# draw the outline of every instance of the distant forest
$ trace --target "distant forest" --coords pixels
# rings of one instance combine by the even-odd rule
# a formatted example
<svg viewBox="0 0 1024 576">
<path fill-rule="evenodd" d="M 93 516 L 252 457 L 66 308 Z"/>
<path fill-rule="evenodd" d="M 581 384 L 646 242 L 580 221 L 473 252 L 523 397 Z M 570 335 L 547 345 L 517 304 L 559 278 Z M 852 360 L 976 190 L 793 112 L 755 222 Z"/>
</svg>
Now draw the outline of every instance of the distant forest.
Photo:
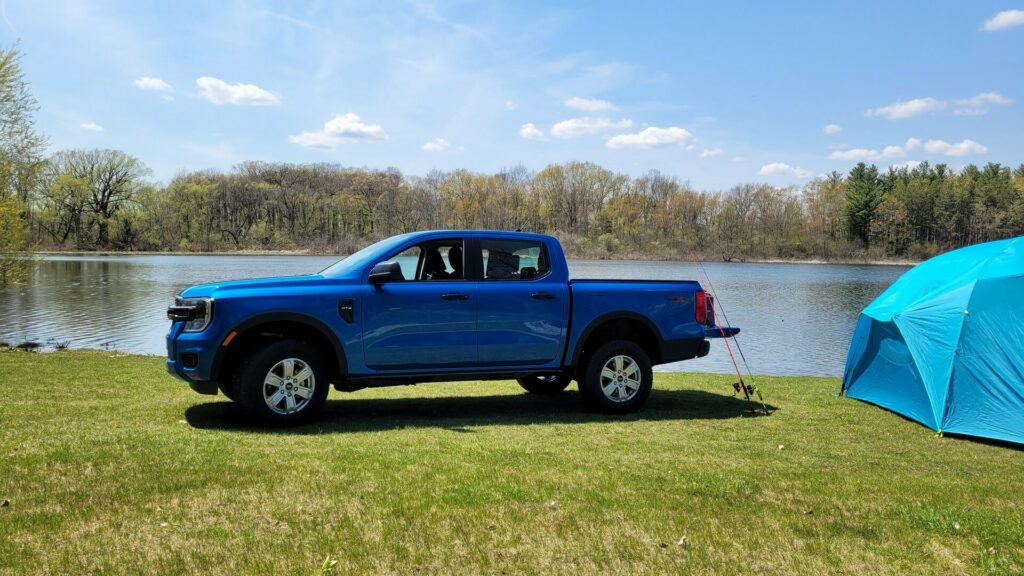
<svg viewBox="0 0 1024 576">
<path fill-rule="evenodd" d="M 90 250 L 203 251 L 300 249 L 320 253 L 346 253 L 379 238 L 407 231 L 440 228 L 485 228 L 549 232 L 561 238 L 572 256 L 611 258 L 619 257 L 686 258 L 688 250 L 710 259 L 918 259 L 967 244 L 1024 234 L 1024 164 L 1014 170 L 996 163 L 954 171 L 941 164 L 880 171 L 860 163 L 847 174 L 833 173 L 798 187 L 779 188 L 766 184 L 742 184 L 723 192 L 696 192 L 687 183 L 654 171 L 632 179 L 587 162 L 553 164 L 536 173 L 519 166 L 493 175 L 462 170 L 409 177 L 396 169 L 370 170 L 323 164 L 243 163 L 228 173 L 187 171 L 160 188 L 147 183 L 143 163 L 122 152 L 110 150 L 59 151 L 45 162 L 37 186 L 23 199 L 33 241 L 45 248 Z"/>
<path fill-rule="evenodd" d="M 396 169 L 375 170 L 326 164 L 243 163 L 226 173 L 207 171 L 183 172 L 164 186 L 152 184 L 150 170 L 137 158 L 118 150 L 63 150 L 46 157 L 46 139 L 34 129 L 33 115 L 38 107 L 22 74 L 18 50 L 0 50 L 0 285 L 25 278 L 29 263 L 16 254 L 38 249 L 156 251 L 302 250 L 317 253 L 346 253 L 377 239 L 406 231 L 442 228 L 482 228 L 547 232 L 561 238 L 570 256 L 609 258 L 637 257 L 683 259 L 691 251 L 704 258 L 730 261 L 748 259 L 920 259 L 961 245 L 1024 234 L 1024 164 L 1014 169 L 998 164 L 970 165 L 957 172 L 942 164 L 880 170 L 861 163 L 845 174 L 835 172 L 794 188 L 751 183 L 716 192 L 696 191 L 685 181 L 654 171 L 632 178 L 587 162 L 554 163 L 535 173 L 519 165 L 492 175 L 463 170 L 409 176 Z"/>
</svg>

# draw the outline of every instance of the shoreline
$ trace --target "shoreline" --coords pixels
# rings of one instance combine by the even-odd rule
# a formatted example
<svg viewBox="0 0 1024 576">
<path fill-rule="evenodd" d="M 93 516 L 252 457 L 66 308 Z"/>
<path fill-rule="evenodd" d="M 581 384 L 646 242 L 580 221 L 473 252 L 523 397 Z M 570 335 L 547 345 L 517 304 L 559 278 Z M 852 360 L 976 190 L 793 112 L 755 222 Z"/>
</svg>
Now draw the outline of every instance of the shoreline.
<svg viewBox="0 0 1024 576">
<path fill-rule="evenodd" d="M 122 256 L 280 256 L 336 257 L 340 259 L 348 255 L 298 249 L 293 250 L 256 250 L 193 252 L 171 251 L 126 251 L 110 250 L 96 251 L 74 250 L 43 250 L 30 253 L 34 256 L 117 257 Z M 892 266 L 914 266 L 922 262 L 921 260 L 903 259 L 845 258 L 835 259 L 816 258 L 798 259 L 774 258 L 756 258 L 736 259 L 728 261 L 702 258 L 701 263 L 759 264 L 849 265 Z M 677 258 L 661 255 L 649 255 L 627 254 L 612 256 L 588 256 L 567 254 L 566 259 L 571 260 L 612 261 L 688 262 L 692 261 L 687 258 Z"/>
</svg>

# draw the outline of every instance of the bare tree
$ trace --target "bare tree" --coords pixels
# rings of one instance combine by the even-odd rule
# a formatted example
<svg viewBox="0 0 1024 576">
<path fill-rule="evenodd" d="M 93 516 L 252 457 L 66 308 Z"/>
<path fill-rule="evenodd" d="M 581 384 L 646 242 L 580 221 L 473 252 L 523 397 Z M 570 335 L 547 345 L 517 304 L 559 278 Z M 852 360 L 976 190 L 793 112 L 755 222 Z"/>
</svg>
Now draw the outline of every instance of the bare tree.
<svg viewBox="0 0 1024 576">
<path fill-rule="evenodd" d="M 49 169 L 57 178 L 51 179 L 58 182 L 62 176 L 65 182 L 73 180 L 77 186 L 84 188 L 84 211 L 89 220 L 83 226 L 95 231 L 94 246 L 107 248 L 110 244 L 110 226 L 119 210 L 134 199 L 150 172 L 139 160 L 121 151 L 105 149 L 69 150 L 59 152 L 51 157 Z M 85 230 L 80 226 L 78 234 L 84 236 Z"/>
</svg>

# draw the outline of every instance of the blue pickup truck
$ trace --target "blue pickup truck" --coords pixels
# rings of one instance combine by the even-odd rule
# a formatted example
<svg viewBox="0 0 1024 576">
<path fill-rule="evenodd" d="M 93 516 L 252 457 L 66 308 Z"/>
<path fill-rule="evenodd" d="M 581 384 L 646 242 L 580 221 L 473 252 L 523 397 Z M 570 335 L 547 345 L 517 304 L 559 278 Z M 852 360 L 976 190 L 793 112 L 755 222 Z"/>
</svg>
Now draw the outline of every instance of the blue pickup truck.
<svg viewBox="0 0 1024 576">
<path fill-rule="evenodd" d="M 645 403 L 652 388 L 652 366 L 707 355 L 711 339 L 734 335 L 739 328 L 715 326 L 713 299 L 694 281 L 624 280 L 571 280 L 560 242 L 551 236 L 518 232 L 455 230 L 408 233 L 376 242 L 314 275 L 221 282 L 194 286 L 183 291 L 168 310 L 167 369 L 202 394 L 222 393 L 257 419 L 268 424 L 293 424 L 309 420 L 323 407 L 331 384 L 339 391 L 434 381 L 514 379 L 530 394 L 560 393 L 575 378 L 583 401 L 594 410 L 620 414 L 635 411 Z"/>
</svg>

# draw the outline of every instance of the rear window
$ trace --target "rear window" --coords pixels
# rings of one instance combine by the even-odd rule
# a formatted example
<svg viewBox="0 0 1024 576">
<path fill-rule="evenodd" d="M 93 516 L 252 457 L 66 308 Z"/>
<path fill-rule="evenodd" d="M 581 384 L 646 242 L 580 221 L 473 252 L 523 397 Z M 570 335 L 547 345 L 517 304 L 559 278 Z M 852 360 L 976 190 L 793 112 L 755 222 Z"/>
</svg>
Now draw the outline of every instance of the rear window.
<svg viewBox="0 0 1024 576">
<path fill-rule="evenodd" d="M 482 268 L 485 280 L 528 280 L 546 275 L 550 270 L 550 264 L 545 245 L 542 241 L 529 240 L 489 239 L 484 238 L 480 240 L 482 260 Z"/>
</svg>

